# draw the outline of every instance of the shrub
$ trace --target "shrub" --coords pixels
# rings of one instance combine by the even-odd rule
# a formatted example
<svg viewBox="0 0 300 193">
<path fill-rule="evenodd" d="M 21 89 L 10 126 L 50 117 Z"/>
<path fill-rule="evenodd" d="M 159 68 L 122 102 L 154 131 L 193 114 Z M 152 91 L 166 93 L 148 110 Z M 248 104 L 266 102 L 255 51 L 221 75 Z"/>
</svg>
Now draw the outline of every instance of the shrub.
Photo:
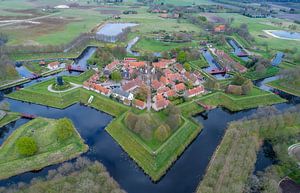
<svg viewBox="0 0 300 193">
<path fill-rule="evenodd" d="M 60 119 L 57 124 L 56 131 L 57 131 L 57 135 L 59 140 L 65 140 L 72 136 L 73 132 L 73 126 L 71 122 L 69 120 L 65 119 Z"/>
<path fill-rule="evenodd" d="M 35 140 L 31 137 L 22 137 L 18 139 L 16 143 L 19 154 L 26 156 L 31 156 L 35 154 L 37 152 L 38 148 Z"/>
</svg>

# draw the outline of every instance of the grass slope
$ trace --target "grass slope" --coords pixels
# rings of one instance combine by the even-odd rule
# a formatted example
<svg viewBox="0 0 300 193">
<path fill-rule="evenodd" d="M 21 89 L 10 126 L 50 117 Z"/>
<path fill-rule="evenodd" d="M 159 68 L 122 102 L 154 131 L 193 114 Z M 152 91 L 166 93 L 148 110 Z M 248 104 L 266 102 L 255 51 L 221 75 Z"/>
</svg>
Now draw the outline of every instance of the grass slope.
<svg viewBox="0 0 300 193">
<path fill-rule="evenodd" d="M 284 79 L 280 79 L 267 83 L 267 85 L 271 87 L 285 92 L 296 96 L 300 97 L 300 83 L 296 84 L 298 83 L 293 84 L 291 83 L 287 84 Z"/>
<path fill-rule="evenodd" d="M 42 169 L 47 166 L 62 162 L 74 158 L 88 150 L 88 146 L 84 144 L 83 140 L 82 140 L 73 125 L 73 132 L 71 136 L 67 139 L 63 141 L 58 140 L 56 131 L 57 123 L 58 121 L 44 118 L 38 118 L 23 125 L 13 132 L 3 144 L 0 148 L 0 179 L 4 179 L 15 175 L 29 171 Z M 28 157 L 21 156 L 18 152 L 16 145 L 16 141 L 23 136 L 29 136 L 35 139 L 37 143 L 38 147 L 38 151 L 35 155 Z"/>
<path fill-rule="evenodd" d="M 225 107 L 231 111 L 237 111 L 263 106 L 271 105 L 273 104 L 285 102 L 285 100 L 274 94 L 270 92 L 263 91 L 257 88 L 253 88 L 255 89 L 252 89 L 251 93 L 245 96 L 241 96 L 229 94 L 226 94 L 222 92 L 218 92 L 199 98 L 198 102 L 202 102 L 208 105 L 219 106 Z"/>
<path fill-rule="evenodd" d="M 184 118 L 185 121 L 183 125 L 166 141 L 157 149 L 154 151 L 148 146 L 144 142 L 128 129 L 126 127 L 123 123 L 124 113 L 123 115 L 114 120 L 106 129 L 106 130 L 119 144 L 130 156 L 144 171 L 144 172 L 150 176 L 153 181 L 157 181 L 165 174 L 167 170 L 172 164 L 180 156 L 187 146 L 188 146 L 201 130 L 201 126 L 191 120 Z"/>
<path fill-rule="evenodd" d="M 0 120 L 0 128 L 6 125 L 19 119 L 20 118 L 20 114 L 19 113 L 9 112 L 8 112 L 3 119 Z"/>
</svg>

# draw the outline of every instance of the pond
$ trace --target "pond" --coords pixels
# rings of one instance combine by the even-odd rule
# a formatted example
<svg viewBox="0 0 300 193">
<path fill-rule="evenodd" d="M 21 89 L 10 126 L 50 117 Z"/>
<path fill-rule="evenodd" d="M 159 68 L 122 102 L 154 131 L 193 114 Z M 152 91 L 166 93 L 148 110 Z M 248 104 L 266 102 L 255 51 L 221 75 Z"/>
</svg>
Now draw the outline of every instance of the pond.
<svg viewBox="0 0 300 193">
<path fill-rule="evenodd" d="M 264 30 L 266 33 L 274 37 L 281 39 L 293 40 L 297 40 L 300 41 L 300 33 L 298 32 L 293 32 L 282 30 Z"/>
<path fill-rule="evenodd" d="M 118 36 L 122 34 L 127 28 L 133 27 L 139 25 L 135 23 L 107 23 L 99 29 L 96 33 L 96 35 L 97 39 L 108 42 L 115 42 L 118 40 Z"/>
</svg>

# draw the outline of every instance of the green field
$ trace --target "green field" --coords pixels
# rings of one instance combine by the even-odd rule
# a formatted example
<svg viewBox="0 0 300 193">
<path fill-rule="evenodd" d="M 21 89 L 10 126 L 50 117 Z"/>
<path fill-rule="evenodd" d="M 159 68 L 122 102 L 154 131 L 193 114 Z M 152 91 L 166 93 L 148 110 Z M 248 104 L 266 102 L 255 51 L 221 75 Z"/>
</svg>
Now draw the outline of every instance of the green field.
<svg viewBox="0 0 300 193">
<path fill-rule="evenodd" d="M 167 170 L 177 159 L 183 152 L 186 148 L 198 134 L 201 130 L 201 126 L 194 122 L 194 121 L 184 117 L 184 124 L 162 144 L 158 148 L 154 150 L 146 144 L 143 140 L 133 133 L 126 127 L 122 121 L 125 115 L 123 115 L 115 119 L 112 123 L 107 126 L 106 130 L 130 156 L 143 170 L 147 174 L 150 176 L 153 181 L 157 181 L 165 174 Z"/>
<path fill-rule="evenodd" d="M 14 131 L 5 141 L 0 148 L 0 179 L 4 179 L 15 175 L 29 171 L 42 169 L 47 166 L 55 164 L 71 159 L 80 155 L 88 150 L 88 146 L 84 144 L 84 143 L 80 136 L 70 121 L 66 119 L 72 126 L 72 133 L 67 139 L 63 140 L 58 139 L 57 129 L 58 125 L 58 121 L 50 119 L 42 118 L 37 118 L 23 125 Z M 30 156 L 26 156 L 20 155 L 17 148 L 16 143 L 19 138 L 25 136 L 30 137 L 34 139 L 37 143 L 38 151 L 34 155 Z"/>
<path fill-rule="evenodd" d="M 290 83 L 286 83 L 284 79 L 280 79 L 267 83 L 267 85 L 271 87 L 285 92 L 296 96 L 300 97 L 300 83 L 296 84 L 296 83 L 294 84 Z"/>
<path fill-rule="evenodd" d="M 197 101 L 208 105 L 225 107 L 231 111 L 237 111 L 258 107 L 270 105 L 284 102 L 287 101 L 270 92 L 260 90 L 260 89 L 256 87 L 252 89 L 251 93 L 245 96 L 234 95 L 230 94 L 226 94 L 222 92 L 217 92 L 206 96 L 200 97 Z"/>
<path fill-rule="evenodd" d="M 299 48 L 299 43 L 298 41 L 278 39 L 273 37 L 268 36 L 263 30 L 289 30 L 288 27 L 289 25 L 293 24 L 297 25 L 299 31 L 300 25 L 298 25 L 287 20 L 274 18 L 250 18 L 239 14 L 231 13 L 216 13 L 217 16 L 227 19 L 230 18 L 234 18 L 233 25 L 234 26 L 239 26 L 244 23 L 248 25 L 248 28 L 250 33 L 255 39 L 255 44 L 261 45 L 263 43 L 267 43 L 270 51 L 267 54 L 270 59 L 274 52 L 276 52 L 276 50 L 282 50 L 287 49 Z M 260 54 L 265 48 L 262 46 L 257 46 L 262 50 L 252 50 Z M 244 45 L 247 49 L 247 43 L 244 43 Z M 277 25 L 278 23 L 282 23 L 282 26 Z M 298 53 L 300 53 L 300 50 L 298 49 Z M 263 35 L 265 36 L 260 36 Z M 240 40 L 239 38 L 238 41 Z"/>
<path fill-rule="evenodd" d="M 20 118 L 20 114 L 18 113 L 11 112 L 7 112 L 7 113 L 0 121 L 0 128 L 6 125 L 19 119 Z"/>
</svg>

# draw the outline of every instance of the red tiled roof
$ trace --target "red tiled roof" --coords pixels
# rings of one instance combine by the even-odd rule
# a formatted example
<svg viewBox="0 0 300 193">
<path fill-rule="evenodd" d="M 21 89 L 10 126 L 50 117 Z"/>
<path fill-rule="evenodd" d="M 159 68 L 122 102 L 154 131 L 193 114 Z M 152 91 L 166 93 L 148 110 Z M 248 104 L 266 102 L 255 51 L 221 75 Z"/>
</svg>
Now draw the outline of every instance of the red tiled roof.
<svg viewBox="0 0 300 193">
<path fill-rule="evenodd" d="M 143 109 L 146 107 L 146 103 L 140 100 L 136 99 L 135 99 L 133 103 L 135 106 L 140 108 Z"/>
<path fill-rule="evenodd" d="M 175 85 L 175 89 L 176 91 L 180 91 L 185 90 L 185 85 L 182 83 L 178 83 L 180 84 Z"/>
<path fill-rule="evenodd" d="M 98 84 L 93 84 L 94 89 L 102 93 L 107 94 L 109 93 L 109 89 L 106 88 Z"/>
<path fill-rule="evenodd" d="M 129 91 L 135 87 L 137 87 L 141 85 L 142 83 L 142 79 L 141 81 L 138 77 L 137 79 L 134 79 L 128 82 L 122 86 L 122 89 L 125 91 Z"/>
<path fill-rule="evenodd" d="M 119 60 L 116 60 L 112 62 L 106 66 L 106 69 L 111 71 L 115 69 L 116 68 L 118 64 L 120 64 Z"/>
<path fill-rule="evenodd" d="M 54 62 L 52 62 L 47 65 L 51 67 L 57 66 L 61 63 L 57 61 Z"/>
<path fill-rule="evenodd" d="M 225 25 L 219 25 L 220 26 L 216 26 L 214 29 L 215 32 L 218 32 L 225 31 Z"/>
<path fill-rule="evenodd" d="M 169 101 L 163 98 L 164 99 L 158 100 L 157 100 L 155 104 L 156 104 L 157 109 L 160 109 L 165 107 L 169 105 Z"/>
<path fill-rule="evenodd" d="M 157 90 L 157 93 L 162 94 L 160 93 L 164 93 L 170 90 L 170 88 L 165 86 L 162 87 Z"/>
<path fill-rule="evenodd" d="M 172 97 L 176 95 L 176 92 L 173 90 L 169 90 L 169 91 L 165 93 L 166 97 Z"/>
<path fill-rule="evenodd" d="M 145 61 L 141 61 L 139 62 L 129 62 L 130 67 L 133 68 L 140 68 L 145 66 L 146 64 L 146 62 Z"/>
<path fill-rule="evenodd" d="M 152 88 L 156 90 L 163 86 L 163 84 L 157 80 L 152 81 L 152 85 L 151 83 Z"/>
<path fill-rule="evenodd" d="M 186 96 L 196 95 L 202 93 L 204 91 L 204 87 L 202 85 L 197 87 L 196 87 L 192 89 L 187 90 L 186 94 L 188 95 Z"/>
<path fill-rule="evenodd" d="M 160 81 L 161 82 L 166 85 L 169 84 L 169 80 L 164 76 L 161 76 Z"/>
</svg>

